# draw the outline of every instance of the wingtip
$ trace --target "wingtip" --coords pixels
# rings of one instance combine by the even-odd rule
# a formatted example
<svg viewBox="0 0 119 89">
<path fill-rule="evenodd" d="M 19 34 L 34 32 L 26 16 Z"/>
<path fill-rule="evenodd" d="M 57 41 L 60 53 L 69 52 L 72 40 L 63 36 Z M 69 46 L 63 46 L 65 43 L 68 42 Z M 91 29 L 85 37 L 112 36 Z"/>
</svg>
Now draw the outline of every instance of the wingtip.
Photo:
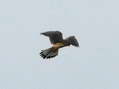
<svg viewBox="0 0 119 89">
<path fill-rule="evenodd" d="M 40 33 L 40 35 L 43 35 L 43 33 Z"/>
</svg>

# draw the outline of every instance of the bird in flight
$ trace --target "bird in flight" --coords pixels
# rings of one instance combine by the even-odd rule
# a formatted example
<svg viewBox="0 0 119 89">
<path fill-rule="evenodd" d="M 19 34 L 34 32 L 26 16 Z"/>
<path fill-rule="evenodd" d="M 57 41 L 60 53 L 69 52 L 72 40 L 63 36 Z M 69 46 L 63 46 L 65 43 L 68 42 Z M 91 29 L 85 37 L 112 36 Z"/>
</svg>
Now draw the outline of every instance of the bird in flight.
<svg viewBox="0 0 119 89">
<path fill-rule="evenodd" d="M 46 31 L 48 32 L 44 32 L 40 34 L 48 37 L 49 37 L 49 39 L 51 43 L 53 46 L 50 48 L 43 50 L 41 50 L 40 55 L 43 59 L 47 59 L 52 58 L 58 55 L 58 50 L 61 48 L 72 45 L 76 47 L 79 47 L 79 44 L 76 38 L 74 37 L 76 36 L 71 36 L 65 39 L 63 39 L 63 36 L 61 32 L 59 31 Z"/>
</svg>

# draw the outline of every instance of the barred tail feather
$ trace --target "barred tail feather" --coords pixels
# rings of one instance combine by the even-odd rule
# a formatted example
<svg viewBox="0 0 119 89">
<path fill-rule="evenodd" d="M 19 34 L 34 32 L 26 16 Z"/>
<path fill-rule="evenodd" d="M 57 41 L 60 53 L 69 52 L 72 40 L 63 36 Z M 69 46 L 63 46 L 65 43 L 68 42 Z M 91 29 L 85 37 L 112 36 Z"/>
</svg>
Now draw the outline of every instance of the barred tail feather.
<svg viewBox="0 0 119 89">
<path fill-rule="evenodd" d="M 67 38 L 66 37 L 65 41 L 70 44 L 74 46 L 79 47 L 79 44 L 76 38 L 74 37 L 76 36 L 71 36 Z"/>
<path fill-rule="evenodd" d="M 40 54 L 40 55 L 43 59 L 48 58 L 46 59 L 54 57 L 58 55 L 58 50 L 55 50 L 54 52 L 53 48 L 48 48 L 50 49 L 42 50 Z"/>
</svg>

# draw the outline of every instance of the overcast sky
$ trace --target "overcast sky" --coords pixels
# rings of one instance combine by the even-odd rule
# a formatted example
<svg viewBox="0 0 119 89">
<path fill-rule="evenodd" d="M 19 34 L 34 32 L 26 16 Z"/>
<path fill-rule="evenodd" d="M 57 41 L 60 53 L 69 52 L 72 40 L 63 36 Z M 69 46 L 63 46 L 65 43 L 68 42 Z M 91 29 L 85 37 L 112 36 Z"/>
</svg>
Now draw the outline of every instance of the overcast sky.
<svg viewBox="0 0 119 89">
<path fill-rule="evenodd" d="M 119 0 L 1 0 L 0 3 L 0 89 L 119 89 L 119 45 Z M 47 37 L 40 35 L 40 32 L 48 31 L 51 30 L 58 30 L 63 32 L 64 38 L 74 34 L 80 43 L 80 48 L 73 47 L 61 49 L 59 54 L 56 58 L 49 60 L 43 60 L 39 55 L 40 50 L 45 49 L 50 47 L 51 45 Z"/>
</svg>

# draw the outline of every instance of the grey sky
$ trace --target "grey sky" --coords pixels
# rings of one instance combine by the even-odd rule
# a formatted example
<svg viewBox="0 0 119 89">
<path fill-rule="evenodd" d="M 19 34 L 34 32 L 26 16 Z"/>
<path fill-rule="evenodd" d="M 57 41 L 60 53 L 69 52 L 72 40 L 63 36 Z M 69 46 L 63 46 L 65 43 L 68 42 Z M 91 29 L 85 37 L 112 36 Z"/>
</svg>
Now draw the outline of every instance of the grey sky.
<svg viewBox="0 0 119 89">
<path fill-rule="evenodd" d="M 1 0 L 0 3 L 0 89 L 119 89 L 119 51 L 118 53 L 119 47 L 119 15 L 118 8 L 119 10 L 118 0 L 18 0 Z M 81 47 L 77 48 L 73 47 L 61 49 L 59 56 L 53 59 L 49 60 L 44 60 L 38 55 L 41 49 L 49 48 L 50 42 L 46 37 L 40 35 L 40 33 L 48 30 L 59 30 L 63 32 L 65 37 L 72 35 L 75 35 L 80 42 Z"/>
</svg>

